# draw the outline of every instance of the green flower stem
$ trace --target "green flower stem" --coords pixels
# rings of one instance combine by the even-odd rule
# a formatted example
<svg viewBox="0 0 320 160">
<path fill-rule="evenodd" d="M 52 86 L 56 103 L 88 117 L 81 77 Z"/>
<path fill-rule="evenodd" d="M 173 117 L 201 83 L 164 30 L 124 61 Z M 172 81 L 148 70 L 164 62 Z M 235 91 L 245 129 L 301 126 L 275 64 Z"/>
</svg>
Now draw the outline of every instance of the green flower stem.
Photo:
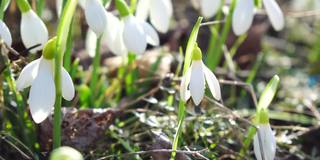
<svg viewBox="0 0 320 160">
<path fill-rule="evenodd" d="M 183 73 L 184 76 L 191 64 L 193 56 L 194 48 L 198 46 L 197 45 L 196 42 L 200 26 L 201 23 L 203 18 L 201 17 L 199 17 L 190 35 L 187 45 L 186 52 L 184 60 Z M 181 134 L 182 130 L 183 123 L 185 116 L 185 102 L 181 99 L 179 100 L 178 119 L 178 126 L 177 131 L 174 138 L 172 147 L 173 153 L 172 151 L 170 160 L 174 160 L 176 155 L 176 151 L 178 147 L 179 142 L 179 138 Z M 196 58 L 199 58 L 199 55 L 197 55 Z"/>
<path fill-rule="evenodd" d="M 18 6 L 18 7 L 22 13 L 24 13 L 32 9 L 31 8 L 31 7 L 27 0 L 16 0 L 16 2 Z"/>
<path fill-rule="evenodd" d="M 125 1 L 123 0 L 116 0 L 115 3 L 117 10 L 118 10 L 121 17 L 125 17 L 131 14 L 131 11 L 129 7 Z"/>
<path fill-rule="evenodd" d="M 45 1 L 43 0 L 37 0 L 36 5 L 36 9 L 37 15 L 41 17 L 45 4 Z"/>
<path fill-rule="evenodd" d="M 91 95 L 93 101 L 95 98 L 95 94 L 94 94 L 97 89 L 96 86 L 98 79 L 99 75 L 100 65 L 101 56 L 100 52 L 101 38 L 103 36 L 100 36 L 97 40 L 96 44 L 95 55 L 93 61 L 93 67 L 91 79 L 90 83 Z"/>
<path fill-rule="evenodd" d="M 73 24 L 74 20 L 72 20 L 72 21 L 69 27 L 70 27 L 69 30 L 67 41 L 67 43 L 64 59 L 64 65 L 65 69 L 69 72 L 71 71 L 71 58 L 73 43 Z"/>
<path fill-rule="evenodd" d="M 56 90 L 56 100 L 54 110 L 54 117 L 53 138 L 53 149 L 57 148 L 62 145 L 61 144 L 61 106 L 62 98 L 61 77 L 61 73 L 63 61 L 63 54 L 65 50 L 66 46 L 67 39 L 70 27 L 69 27 L 72 21 L 72 18 L 76 8 L 77 2 L 77 0 L 68 0 L 63 10 L 61 18 L 58 26 L 57 35 L 56 53 L 55 56 L 55 73 L 54 77 Z"/>
<path fill-rule="evenodd" d="M 208 63 L 212 57 L 213 53 L 215 49 L 216 44 L 219 37 L 219 35 L 218 31 L 220 30 L 221 24 L 222 23 L 218 23 L 218 24 L 211 26 L 210 27 L 211 35 L 208 48 L 207 53 L 207 57 L 206 59 L 207 65 Z M 222 20 L 223 16 L 223 12 L 222 9 L 220 9 L 218 12 L 217 17 L 216 15 L 216 20 Z M 225 2 L 225 0 L 223 0 L 220 7 L 221 8 L 224 6 Z"/>
<path fill-rule="evenodd" d="M 131 13 L 135 13 L 137 2 L 137 0 L 130 0 L 130 7 Z"/>
<path fill-rule="evenodd" d="M 230 7 L 230 9 L 229 13 L 226 18 L 226 21 L 224 25 L 221 37 L 220 36 L 218 40 L 217 38 L 217 45 L 216 45 L 214 50 L 210 53 L 209 54 L 206 60 L 208 67 L 212 70 L 214 70 L 219 64 L 222 54 L 222 49 L 224 44 L 228 37 L 230 29 L 231 29 L 232 21 L 232 17 L 236 4 L 237 1 L 236 0 L 232 0 Z"/>
</svg>

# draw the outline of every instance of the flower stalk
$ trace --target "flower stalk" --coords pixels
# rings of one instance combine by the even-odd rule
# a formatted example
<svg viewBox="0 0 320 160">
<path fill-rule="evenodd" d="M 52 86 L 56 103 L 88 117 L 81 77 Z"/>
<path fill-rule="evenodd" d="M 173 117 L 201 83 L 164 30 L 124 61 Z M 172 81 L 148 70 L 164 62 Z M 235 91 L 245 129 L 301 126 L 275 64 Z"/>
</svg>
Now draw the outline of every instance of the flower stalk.
<svg viewBox="0 0 320 160">
<path fill-rule="evenodd" d="M 57 42 L 55 52 L 55 64 L 54 68 L 55 72 L 54 77 L 56 92 L 56 99 L 54 107 L 54 120 L 53 139 L 53 148 L 57 148 L 62 145 L 61 144 L 61 108 L 62 96 L 61 77 L 61 73 L 63 61 L 63 54 L 65 50 L 66 46 L 67 38 L 72 20 L 73 15 L 75 11 L 77 3 L 77 0 L 71 0 L 67 1 L 65 6 L 62 12 L 62 14 L 60 22 L 58 26 L 57 35 Z"/>
<path fill-rule="evenodd" d="M 206 59 L 208 66 L 211 70 L 214 70 L 219 64 L 222 54 L 222 49 L 225 42 L 228 36 L 229 32 L 231 28 L 232 22 L 232 17 L 237 1 L 238 0 L 232 0 L 231 4 L 230 5 L 230 10 L 226 18 L 226 22 L 225 23 L 222 31 L 222 35 L 220 37 L 217 33 L 218 38 L 219 37 L 216 42 L 216 48 L 211 51 L 213 52 L 208 52 L 208 55 Z"/>
<path fill-rule="evenodd" d="M 199 17 L 193 29 L 189 38 L 186 50 L 186 54 L 184 60 L 183 72 L 183 76 L 185 75 L 190 66 L 192 60 L 194 47 L 196 46 L 196 42 L 198 34 L 199 29 L 203 18 L 201 17 Z M 172 148 L 173 151 L 176 151 L 178 147 L 179 139 L 180 135 L 182 131 L 182 128 L 185 115 L 185 103 L 183 98 L 180 98 L 179 102 L 178 115 L 178 124 L 176 133 L 174 137 Z M 174 160 L 176 155 L 176 152 L 173 152 L 172 151 L 170 160 Z"/>
<path fill-rule="evenodd" d="M 22 13 L 24 13 L 32 9 L 31 8 L 31 7 L 27 0 L 16 0 L 16 2 L 18 6 L 18 7 Z"/>
</svg>

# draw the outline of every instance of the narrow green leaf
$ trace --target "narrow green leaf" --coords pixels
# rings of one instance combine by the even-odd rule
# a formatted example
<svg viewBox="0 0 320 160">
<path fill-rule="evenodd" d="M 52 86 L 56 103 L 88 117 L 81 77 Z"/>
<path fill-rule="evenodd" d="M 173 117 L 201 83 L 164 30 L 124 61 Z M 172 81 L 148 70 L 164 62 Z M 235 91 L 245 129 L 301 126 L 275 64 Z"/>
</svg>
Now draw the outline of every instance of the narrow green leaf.
<svg viewBox="0 0 320 160">
<path fill-rule="evenodd" d="M 199 17 L 191 33 L 187 44 L 186 53 L 184 61 L 183 74 L 186 73 L 186 72 L 189 67 L 191 63 L 192 57 L 192 53 L 197 39 L 198 33 L 200 26 L 201 23 L 203 18 L 201 17 Z"/>
<path fill-rule="evenodd" d="M 275 95 L 280 82 L 280 80 L 279 76 L 275 75 L 269 82 L 265 88 L 263 92 L 260 97 L 257 108 L 258 110 L 265 109 L 269 106 Z"/>
</svg>

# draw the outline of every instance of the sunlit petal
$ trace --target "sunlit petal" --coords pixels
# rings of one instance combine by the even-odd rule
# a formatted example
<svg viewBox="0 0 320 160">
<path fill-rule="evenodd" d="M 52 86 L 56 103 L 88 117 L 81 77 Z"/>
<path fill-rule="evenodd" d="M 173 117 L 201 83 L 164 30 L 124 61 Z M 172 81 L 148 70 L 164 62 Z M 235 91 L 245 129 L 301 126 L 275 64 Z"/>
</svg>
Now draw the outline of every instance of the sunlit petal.
<svg viewBox="0 0 320 160">
<path fill-rule="evenodd" d="M 221 0 L 200 0 L 200 3 L 201 13 L 204 17 L 209 18 L 213 17 L 217 12 L 221 4 Z"/>
<path fill-rule="evenodd" d="M 145 52 L 147 45 L 146 37 L 145 32 L 141 24 L 134 16 L 130 15 L 124 18 L 124 28 L 123 37 L 124 43 L 127 49 L 132 52 L 137 54 L 141 54 Z"/>
<path fill-rule="evenodd" d="M 18 91 L 20 91 L 30 86 L 37 75 L 39 66 L 40 59 L 35 60 L 30 63 L 23 68 L 17 80 L 16 81 L 16 86 Z"/>
<path fill-rule="evenodd" d="M 150 4 L 151 0 L 139 0 L 137 4 L 136 13 L 137 14 L 135 14 L 138 19 L 145 21 L 147 19 L 150 9 Z"/>
<path fill-rule="evenodd" d="M 6 24 L 1 20 L 0 21 L 0 38 L 3 39 L 4 42 L 9 46 L 11 46 L 12 42 L 12 39 L 11 34 Z"/>
<path fill-rule="evenodd" d="M 151 0 L 151 1 L 150 20 L 153 26 L 160 32 L 165 33 L 168 31 L 170 23 L 170 19 L 171 19 L 173 13 L 172 4 L 171 0 Z"/>
<path fill-rule="evenodd" d="M 193 100 L 196 105 L 199 105 L 202 100 L 204 96 L 205 86 L 205 80 L 203 70 L 202 62 L 200 61 L 193 61 L 191 69 L 190 86 L 189 86 L 191 94 L 191 96 Z"/>
<path fill-rule="evenodd" d="M 241 35 L 248 31 L 248 30 L 252 24 L 254 16 L 254 4 L 253 0 L 239 0 L 236 6 L 235 10 L 233 14 L 232 24 L 233 32 L 237 35 Z"/>
<path fill-rule="evenodd" d="M 63 68 L 62 69 L 61 75 L 62 81 L 62 95 L 65 100 L 71 101 L 74 97 L 75 93 L 75 90 L 74 85 L 72 79 L 67 71 Z"/>
<path fill-rule="evenodd" d="M 207 84 L 208 84 L 210 91 L 215 99 L 219 100 L 221 99 L 221 95 L 220 86 L 219 82 L 215 75 L 203 64 L 203 68 Z"/>
<path fill-rule="evenodd" d="M 26 48 L 29 48 L 39 44 L 42 45 L 31 50 L 29 51 L 32 53 L 42 49 L 45 43 L 47 42 L 48 38 L 48 31 L 44 23 L 43 22 L 32 9 L 22 14 L 20 30 L 22 41 Z"/>
<path fill-rule="evenodd" d="M 269 124 L 258 125 L 259 129 L 259 132 L 261 137 L 261 141 L 263 148 L 264 156 L 265 160 L 274 160 L 276 149 L 276 142 L 275 137 L 273 133 Z M 260 147 L 259 144 L 259 140 L 257 132 L 256 135 L 254 137 L 254 150 L 257 160 L 262 160 Z"/>
<path fill-rule="evenodd" d="M 88 24 L 91 29 L 96 33 L 96 34 L 98 38 L 104 31 L 107 26 L 107 18 L 106 11 L 102 4 L 100 0 L 86 0 L 85 7 L 84 12 L 85 10 L 85 17 Z"/>
<path fill-rule="evenodd" d="M 48 117 L 53 109 L 53 108 L 55 101 L 55 86 L 53 76 L 53 65 L 51 61 L 43 58 L 41 58 L 39 66 L 39 70 L 37 75 L 32 84 L 29 95 L 29 102 L 31 114 L 33 119 L 36 123 L 40 123 Z"/>
<path fill-rule="evenodd" d="M 284 16 L 279 6 L 275 0 L 263 0 L 263 3 L 272 25 L 275 30 L 279 31 L 283 29 L 284 27 Z"/>
<path fill-rule="evenodd" d="M 142 21 L 141 24 L 144 30 L 147 42 L 152 45 L 154 46 L 158 46 L 159 44 L 159 37 L 156 31 L 155 30 L 149 23 Z"/>
<path fill-rule="evenodd" d="M 191 68 L 189 68 L 183 77 L 182 76 L 180 87 L 180 95 L 182 100 L 186 102 L 190 97 L 190 90 L 188 88 L 190 81 L 191 72 Z"/>
<path fill-rule="evenodd" d="M 90 57 L 94 57 L 96 52 L 96 48 L 97 38 L 96 34 L 89 28 L 86 35 L 86 40 L 85 42 L 86 50 L 88 53 Z"/>
</svg>

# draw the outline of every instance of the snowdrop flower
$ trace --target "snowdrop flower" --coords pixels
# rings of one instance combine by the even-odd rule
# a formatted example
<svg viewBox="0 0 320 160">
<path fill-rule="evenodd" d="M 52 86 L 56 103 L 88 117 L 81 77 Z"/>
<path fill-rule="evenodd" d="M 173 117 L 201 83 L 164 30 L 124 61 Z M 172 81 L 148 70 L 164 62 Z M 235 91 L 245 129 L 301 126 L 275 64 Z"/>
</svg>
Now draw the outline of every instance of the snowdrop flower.
<svg viewBox="0 0 320 160">
<path fill-rule="evenodd" d="M 122 0 L 116 0 L 116 6 L 119 11 L 124 23 L 123 38 L 124 43 L 128 51 L 137 54 L 141 54 L 145 52 L 148 43 L 154 46 L 160 45 L 159 44 L 159 38 L 157 33 L 153 27 L 148 23 L 140 20 L 131 14 L 129 9 L 126 3 Z"/>
<path fill-rule="evenodd" d="M 145 21 L 148 17 L 150 14 L 150 20 L 153 26 L 160 32 L 165 33 L 168 31 L 171 17 L 173 13 L 172 4 L 171 0 L 139 0 L 136 11 L 136 17 L 140 19 Z"/>
<path fill-rule="evenodd" d="M 220 100 L 221 98 L 220 86 L 218 81 L 216 77 L 205 65 L 202 61 L 202 54 L 200 49 L 196 44 L 193 52 L 192 63 L 190 67 L 182 78 L 180 89 L 180 95 L 183 100 L 186 101 L 190 98 L 190 95 L 192 97 L 193 101 L 196 105 L 199 105 L 203 98 L 205 93 L 205 83 L 206 81 L 208 85 L 211 93 L 215 99 Z"/>
<path fill-rule="evenodd" d="M 30 52 L 34 53 L 35 52 L 41 50 L 45 44 L 48 40 L 48 31 L 44 23 L 32 9 L 30 9 L 27 11 L 22 13 L 21 23 L 20 30 L 22 41 L 26 48 L 29 48 L 39 44 L 41 45 L 37 47 L 32 49 Z"/>
<path fill-rule="evenodd" d="M 0 21 L 0 38 L 9 46 L 11 46 L 12 42 L 12 39 L 11 34 L 6 24 L 1 20 Z"/>
<path fill-rule="evenodd" d="M 107 22 L 106 11 L 101 2 L 101 0 L 86 0 L 84 11 L 85 11 L 85 17 L 88 24 L 91 30 L 92 30 L 96 33 L 97 37 L 101 36 L 105 29 L 107 25 Z"/>
<path fill-rule="evenodd" d="M 126 55 L 128 52 L 125 46 L 123 39 L 123 32 L 124 26 L 123 22 L 118 19 L 117 17 L 112 14 L 108 12 L 107 13 L 107 22 L 108 20 L 107 26 L 104 31 L 101 41 L 101 43 L 106 45 L 115 55 L 122 56 Z M 88 29 L 86 37 L 86 49 L 89 54 L 90 57 L 94 57 L 96 52 L 96 47 L 97 37 L 94 32 L 90 29 Z"/>
<path fill-rule="evenodd" d="M 201 15 L 205 17 L 206 18 L 211 18 L 216 14 L 219 9 L 221 5 L 221 0 L 191 0 L 192 3 L 195 8 L 200 8 Z"/>
<path fill-rule="evenodd" d="M 38 59 L 33 61 L 23 68 L 16 82 L 16 86 L 19 91 L 31 86 L 29 94 L 28 105 L 29 103 L 31 114 L 33 119 L 36 123 L 40 123 L 48 117 L 53 109 L 55 101 L 56 95 L 55 85 L 54 80 L 54 50 L 51 49 L 55 47 L 55 40 L 53 39 L 48 42 L 48 43 L 44 49 L 43 56 Z M 63 98 L 69 101 L 73 99 L 75 92 L 73 83 L 71 78 L 67 71 L 63 67 L 62 69 L 61 75 L 62 79 L 62 94 Z"/>
<path fill-rule="evenodd" d="M 236 35 L 241 35 L 245 33 L 250 27 L 252 23 L 254 16 L 254 1 L 252 0 L 239 0 L 234 11 L 233 16 L 232 24 L 233 30 Z M 284 26 L 284 17 L 282 12 L 279 6 L 276 2 L 275 0 L 263 0 L 263 3 L 266 10 L 268 16 L 274 29 L 278 31 L 282 30 Z"/>
<path fill-rule="evenodd" d="M 262 109 L 259 113 L 258 111 L 259 116 L 258 121 L 258 126 L 257 124 L 258 130 L 256 131 L 259 132 L 261 140 L 261 145 L 260 147 L 259 136 L 257 132 L 255 136 L 254 137 L 254 152 L 257 159 L 258 160 L 262 160 L 262 155 L 264 158 L 264 160 L 274 160 L 275 155 L 276 151 L 276 142 L 274 134 L 270 126 L 269 121 L 268 112 L 266 109 Z"/>
</svg>

